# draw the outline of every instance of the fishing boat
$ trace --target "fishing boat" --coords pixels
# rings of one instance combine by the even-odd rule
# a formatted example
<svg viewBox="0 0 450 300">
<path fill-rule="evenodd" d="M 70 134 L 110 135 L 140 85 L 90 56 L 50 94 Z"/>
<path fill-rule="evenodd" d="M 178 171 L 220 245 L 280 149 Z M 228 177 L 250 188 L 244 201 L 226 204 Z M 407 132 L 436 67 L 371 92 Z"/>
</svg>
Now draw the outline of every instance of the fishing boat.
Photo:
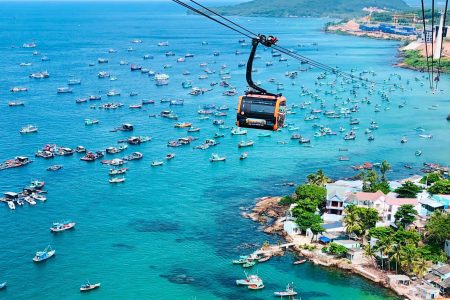
<svg viewBox="0 0 450 300">
<path fill-rule="evenodd" d="M 292 263 L 295 265 L 297 265 L 305 263 L 307 260 L 305 259 L 302 259 L 298 260 Z"/>
<path fill-rule="evenodd" d="M 191 88 L 192 88 L 192 82 L 189 80 L 184 81 L 182 83 L 182 87 L 186 89 Z"/>
<path fill-rule="evenodd" d="M 50 229 L 51 232 L 59 232 L 67 230 L 74 228 L 76 224 L 75 222 L 70 222 L 67 221 L 63 222 L 59 222 L 53 223 L 53 225 Z"/>
<path fill-rule="evenodd" d="M 222 162 L 226 161 L 226 157 L 221 157 L 217 154 L 212 154 L 211 159 L 210 157 L 210 162 L 219 162 L 224 161 Z"/>
<path fill-rule="evenodd" d="M 231 134 L 234 135 L 245 135 L 247 134 L 247 130 L 241 129 L 237 127 L 238 128 L 233 127 L 231 131 Z"/>
<path fill-rule="evenodd" d="M 38 127 L 37 127 L 33 125 L 28 125 L 26 126 L 21 128 L 21 130 L 19 132 L 22 134 L 37 133 L 38 131 Z"/>
<path fill-rule="evenodd" d="M 371 135 L 368 137 L 368 141 L 374 141 L 375 139 L 373 135 Z"/>
<path fill-rule="evenodd" d="M 253 260 L 247 260 L 243 265 L 242 263 L 242 267 L 245 268 L 249 268 L 254 266 L 255 264 L 256 266 L 257 261 Z"/>
<path fill-rule="evenodd" d="M 214 138 L 221 138 L 225 136 L 223 133 L 215 133 Z"/>
<path fill-rule="evenodd" d="M 23 92 L 28 91 L 28 88 L 24 87 L 13 87 L 12 89 L 11 87 L 11 92 L 17 93 L 18 92 Z"/>
<path fill-rule="evenodd" d="M 111 169 L 109 170 L 109 174 L 110 176 L 119 175 L 123 174 L 127 172 L 128 168 L 120 168 L 118 169 Z"/>
<path fill-rule="evenodd" d="M 67 87 L 59 87 L 61 88 L 57 88 L 57 93 L 60 94 L 71 93 L 73 92 L 72 89 L 71 89 Z"/>
<path fill-rule="evenodd" d="M 240 286 L 241 285 L 247 286 L 249 288 L 247 289 L 256 290 L 264 288 L 264 285 L 262 279 L 257 275 L 247 275 L 248 274 L 244 272 L 245 276 L 246 275 L 246 279 L 244 279 L 236 280 L 236 285 Z"/>
<path fill-rule="evenodd" d="M 41 262 L 46 260 L 54 256 L 56 252 L 56 251 L 52 249 L 50 245 L 49 245 L 42 251 L 40 251 L 36 252 L 35 256 L 33 259 L 34 262 Z"/>
<path fill-rule="evenodd" d="M 50 76 L 50 74 L 46 71 L 42 71 L 44 72 L 39 72 L 30 74 L 29 76 L 30 78 L 39 79 L 49 78 Z"/>
<path fill-rule="evenodd" d="M 7 286 L 7 282 L 6 281 L 2 283 L 0 283 L 0 290 L 5 289 Z"/>
<path fill-rule="evenodd" d="M 85 153 L 86 151 L 86 149 L 82 146 L 78 146 L 75 148 L 75 152 L 80 153 Z"/>
<path fill-rule="evenodd" d="M 188 130 L 188 132 L 199 132 L 200 130 L 200 128 L 198 127 L 193 127 L 191 126 Z"/>
<path fill-rule="evenodd" d="M 10 101 L 9 103 L 8 101 L 8 106 L 12 107 L 19 106 L 24 106 L 25 104 L 24 102 L 20 101 Z"/>
<path fill-rule="evenodd" d="M 400 142 L 403 144 L 407 143 L 408 141 L 406 137 L 403 137 Z"/>
<path fill-rule="evenodd" d="M 85 121 L 84 122 L 86 126 L 91 126 L 97 124 L 99 124 L 99 120 L 93 119 L 85 119 Z"/>
<path fill-rule="evenodd" d="M 148 100 L 142 100 L 142 105 L 155 104 L 155 101 L 150 99 Z"/>
<path fill-rule="evenodd" d="M 299 143 L 302 144 L 308 144 L 310 143 L 310 139 L 302 137 L 299 139 Z"/>
<path fill-rule="evenodd" d="M 97 78 L 106 78 L 110 77 L 110 74 L 109 73 L 104 71 L 100 71 L 97 76 L 99 77 Z"/>
<path fill-rule="evenodd" d="M 182 122 L 184 123 L 177 123 L 173 126 L 176 128 L 185 128 L 192 127 L 192 123 L 186 122 Z"/>
<path fill-rule="evenodd" d="M 175 153 L 170 153 L 166 155 L 166 159 L 169 160 L 173 159 L 175 157 Z"/>
<path fill-rule="evenodd" d="M 432 139 L 430 138 L 434 137 L 430 134 L 419 134 L 419 137 L 424 138 Z"/>
<path fill-rule="evenodd" d="M 48 199 L 44 196 L 36 193 L 32 193 L 30 196 L 31 197 L 35 200 L 42 201 L 40 202 L 44 202 Z"/>
<path fill-rule="evenodd" d="M 69 87 L 71 85 L 79 85 L 81 84 L 81 80 L 77 79 L 69 79 L 68 82 Z"/>
<path fill-rule="evenodd" d="M 152 161 L 151 165 L 152 167 L 163 166 L 164 162 L 162 161 Z"/>
<path fill-rule="evenodd" d="M 274 292 L 275 297 L 276 296 L 285 297 L 292 297 L 297 295 L 297 293 L 294 289 L 293 283 L 287 285 L 285 290 L 284 291 Z"/>
<path fill-rule="evenodd" d="M 94 101 L 101 100 L 101 96 L 94 95 L 90 95 L 89 97 L 89 101 Z"/>
<path fill-rule="evenodd" d="M 15 205 L 13 201 L 6 201 L 8 205 L 8 206 L 10 209 L 11 210 L 15 210 L 16 206 L 15 208 Z"/>
<path fill-rule="evenodd" d="M 250 140 L 251 141 L 243 141 L 239 142 L 238 147 L 238 148 L 247 147 L 253 146 L 254 142 Z"/>
<path fill-rule="evenodd" d="M 28 204 L 32 206 L 36 205 L 36 203 L 32 197 L 28 196 L 24 197 L 23 200 L 25 200 Z"/>
<path fill-rule="evenodd" d="M 80 292 L 87 292 L 98 288 L 102 285 L 99 283 L 91 284 L 88 280 L 87 283 L 83 284 L 80 288 Z"/>
<path fill-rule="evenodd" d="M 54 165 L 50 166 L 45 170 L 50 171 L 57 171 L 63 168 L 63 166 L 61 165 Z"/>
<path fill-rule="evenodd" d="M 125 180 L 125 177 L 116 177 L 109 179 L 109 183 L 114 184 L 118 183 L 122 183 L 125 182 L 126 178 Z"/>
<path fill-rule="evenodd" d="M 415 150 L 415 156 L 421 156 L 422 155 L 422 151 L 421 150 L 417 150 L 416 152 Z"/>
<path fill-rule="evenodd" d="M 242 153 L 240 156 L 240 160 L 243 160 L 247 158 L 248 157 L 248 153 L 246 152 Z"/>
<path fill-rule="evenodd" d="M 109 97 L 120 96 L 120 92 L 115 90 L 110 90 L 107 92 L 107 96 Z"/>
</svg>

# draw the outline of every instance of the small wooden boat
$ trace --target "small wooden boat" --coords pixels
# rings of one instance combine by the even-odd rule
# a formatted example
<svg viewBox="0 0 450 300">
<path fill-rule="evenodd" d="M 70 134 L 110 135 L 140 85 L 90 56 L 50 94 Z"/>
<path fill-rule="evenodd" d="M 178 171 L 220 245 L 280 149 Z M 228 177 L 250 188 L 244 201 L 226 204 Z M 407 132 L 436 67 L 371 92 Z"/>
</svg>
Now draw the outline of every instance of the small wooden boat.
<svg viewBox="0 0 450 300">
<path fill-rule="evenodd" d="M 175 157 L 175 153 L 170 153 L 166 155 L 166 159 L 169 160 L 173 159 Z"/>
<path fill-rule="evenodd" d="M 254 142 L 250 140 L 251 141 L 243 141 L 239 142 L 238 147 L 238 148 L 247 147 L 253 146 Z"/>
<path fill-rule="evenodd" d="M 112 184 L 125 182 L 126 179 L 124 177 L 118 178 L 117 177 L 109 179 L 109 183 L 111 183 Z"/>
<path fill-rule="evenodd" d="M 45 170 L 50 171 L 57 171 L 63 168 L 63 166 L 61 165 L 53 165 L 49 167 Z"/>
<path fill-rule="evenodd" d="M 295 265 L 297 265 L 305 263 L 307 260 L 305 259 L 302 259 L 298 260 L 292 263 Z"/>
<path fill-rule="evenodd" d="M 0 290 L 5 289 L 7 286 L 7 282 L 6 281 L 2 283 L 0 283 Z"/>
<path fill-rule="evenodd" d="M 217 154 L 212 154 L 211 159 L 210 157 L 210 162 L 217 162 L 224 161 L 222 162 L 226 161 L 226 157 L 221 157 Z"/>
<path fill-rule="evenodd" d="M 126 173 L 126 171 L 129 169 L 127 168 L 121 168 L 117 169 L 110 169 L 109 171 L 109 175 L 111 176 L 118 175 Z"/>
<path fill-rule="evenodd" d="M 89 281 L 85 284 L 81 285 L 80 290 L 80 292 L 87 292 L 98 288 L 102 285 L 99 283 L 91 284 Z"/>
<path fill-rule="evenodd" d="M 61 222 L 63 223 L 56 222 L 58 223 L 53 223 L 53 226 L 50 228 L 51 232 L 59 232 L 71 229 L 75 227 L 76 223 L 74 222 Z"/>
<path fill-rule="evenodd" d="M 253 267 L 257 262 L 253 260 L 249 260 L 245 262 L 242 266 L 242 267 L 247 268 Z"/>
<path fill-rule="evenodd" d="M 164 163 L 163 161 L 153 161 L 151 164 L 152 167 L 162 166 Z"/>
<path fill-rule="evenodd" d="M 422 151 L 421 150 L 417 150 L 416 152 L 415 150 L 415 156 L 421 156 L 422 155 Z"/>
<path fill-rule="evenodd" d="M 243 160 L 247 158 L 248 156 L 247 152 L 245 152 L 240 155 L 240 160 Z"/>
</svg>

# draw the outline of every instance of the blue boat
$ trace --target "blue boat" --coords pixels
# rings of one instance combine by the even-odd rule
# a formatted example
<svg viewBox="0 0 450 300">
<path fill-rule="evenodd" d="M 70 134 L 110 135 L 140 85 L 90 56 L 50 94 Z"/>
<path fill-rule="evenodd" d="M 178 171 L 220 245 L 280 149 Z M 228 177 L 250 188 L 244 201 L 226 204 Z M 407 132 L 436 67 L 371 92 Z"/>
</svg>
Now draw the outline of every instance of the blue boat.
<svg viewBox="0 0 450 300">
<path fill-rule="evenodd" d="M 49 245 L 42 251 L 38 251 L 33 259 L 34 262 L 41 262 L 46 260 L 54 256 L 56 251 L 52 249 L 50 245 Z"/>
</svg>

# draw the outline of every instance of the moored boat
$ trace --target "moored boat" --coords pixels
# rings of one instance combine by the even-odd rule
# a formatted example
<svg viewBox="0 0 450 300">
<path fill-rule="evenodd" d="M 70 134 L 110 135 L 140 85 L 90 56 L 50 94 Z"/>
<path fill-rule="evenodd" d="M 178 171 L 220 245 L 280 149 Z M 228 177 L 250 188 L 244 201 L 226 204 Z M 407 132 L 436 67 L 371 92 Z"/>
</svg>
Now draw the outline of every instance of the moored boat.
<svg viewBox="0 0 450 300">
<path fill-rule="evenodd" d="M 211 159 L 210 157 L 210 162 L 215 162 L 226 161 L 226 157 L 222 157 L 217 154 L 212 154 Z"/>
<path fill-rule="evenodd" d="M 113 184 L 125 182 L 126 178 L 125 180 L 125 177 L 116 177 L 109 179 L 109 183 Z"/>
<path fill-rule="evenodd" d="M 293 283 L 290 284 L 289 283 L 284 291 L 274 292 L 275 297 L 276 296 L 285 297 L 293 297 L 297 295 L 297 292 L 294 290 Z"/>
<path fill-rule="evenodd" d="M 85 284 L 81 285 L 80 290 L 80 292 L 85 292 L 93 290 L 98 288 L 102 285 L 99 283 L 91 284 L 89 281 Z"/>
<path fill-rule="evenodd" d="M 67 230 L 74 228 L 76 224 L 75 222 L 65 221 L 63 222 L 57 222 L 53 223 L 52 227 L 50 228 L 51 232 L 59 232 Z"/>
<path fill-rule="evenodd" d="M 26 126 L 21 128 L 21 130 L 19 132 L 22 134 L 37 133 L 38 131 L 38 127 L 37 127 L 33 125 L 28 125 Z"/>
<path fill-rule="evenodd" d="M 36 252 L 35 256 L 33 259 L 34 262 L 41 262 L 46 260 L 54 256 L 56 252 L 56 251 L 52 249 L 50 245 L 49 245 L 42 251 L 40 251 Z"/>
</svg>

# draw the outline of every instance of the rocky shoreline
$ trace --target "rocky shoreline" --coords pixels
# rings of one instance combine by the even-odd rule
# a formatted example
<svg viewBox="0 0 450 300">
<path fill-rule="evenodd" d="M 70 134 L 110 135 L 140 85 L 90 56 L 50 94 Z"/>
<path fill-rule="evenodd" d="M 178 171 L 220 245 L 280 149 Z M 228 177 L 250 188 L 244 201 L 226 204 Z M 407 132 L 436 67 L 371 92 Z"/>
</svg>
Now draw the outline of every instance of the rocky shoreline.
<svg viewBox="0 0 450 300">
<path fill-rule="evenodd" d="M 242 213 L 243 217 L 259 223 L 264 226 L 263 232 L 270 234 L 276 234 L 284 237 L 287 243 L 295 243 L 291 249 L 299 256 L 306 258 L 312 263 L 316 265 L 330 268 L 334 268 L 361 276 L 385 288 L 390 289 L 398 295 L 410 299 L 417 299 L 408 294 L 409 290 L 403 286 L 389 285 L 387 279 L 388 274 L 377 269 L 370 260 L 366 258 L 363 264 L 354 265 L 344 258 L 336 258 L 326 255 L 321 252 L 322 245 L 316 243 L 312 243 L 309 238 L 300 235 L 292 236 L 286 233 L 283 228 L 283 224 L 286 219 L 286 211 L 288 208 L 279 204 L 281 197 L 264 197 L 257 199 L 255 206 L 248 211 Z"/>
</svg>

